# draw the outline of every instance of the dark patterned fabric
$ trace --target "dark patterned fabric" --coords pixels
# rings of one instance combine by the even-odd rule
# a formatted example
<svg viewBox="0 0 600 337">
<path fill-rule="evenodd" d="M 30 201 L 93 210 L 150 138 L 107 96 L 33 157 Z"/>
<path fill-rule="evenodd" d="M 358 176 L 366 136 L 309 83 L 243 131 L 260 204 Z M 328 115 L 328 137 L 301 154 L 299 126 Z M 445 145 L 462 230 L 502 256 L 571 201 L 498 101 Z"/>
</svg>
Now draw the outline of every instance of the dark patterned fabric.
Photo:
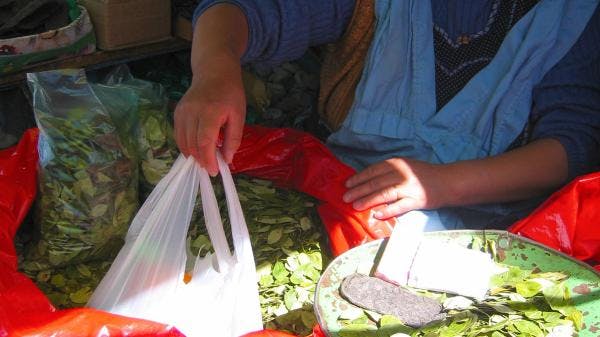
<svg viewBox="0 0 600 337">
<path fill-rule="evenodd" d="M 519 19 L 520 20 L 539 0 L 495 0 L 492 5 L 486 25 L 481 31 L 462 34 L 453 38 L 440 26 L 434 23 L 434 42 L 436 89 L 437 108 L 440 109 L 454 97 L 468 82 L 472 77 L 489 64 L 495 55 L 506 35 Z"/>
</svg>

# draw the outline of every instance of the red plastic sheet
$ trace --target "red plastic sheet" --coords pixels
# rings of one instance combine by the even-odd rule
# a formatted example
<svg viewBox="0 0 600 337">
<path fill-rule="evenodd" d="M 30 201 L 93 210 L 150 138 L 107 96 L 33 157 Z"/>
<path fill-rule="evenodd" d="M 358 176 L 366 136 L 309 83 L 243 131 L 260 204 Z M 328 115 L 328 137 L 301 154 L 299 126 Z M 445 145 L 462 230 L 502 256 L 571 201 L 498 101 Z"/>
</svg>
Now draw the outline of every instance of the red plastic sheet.
<svg viewBox="0 0 600 337">
<path fill-rule="evenodd" d="M 596 269 L 600 270 L 600 171 L 578 178 L 552 195 L 529 216 L 510 227 L 509 231 L 516 233 L 553 248 L 573 257 L 596 265 Z"/>
<path fill-rule="evenodd" d="M 35 197 L 36 190 L 37 146 L 38 129 L 31 129 L 26 132 L 17 146 L 0 151 L 0 336 L 51 336 L 55 337 L 78 336 L 109 336 L 113 337 L 128 336 L 136 337 L 147 336 L 183 336 L 174 328 L 153 322 L 123 317 L 92 309 L 56 310 L 45 296 L 30 279 L 17 271 L 17 259 L 13 239 L 18 228 Z"/>
<path fill-rule="evenodd" d="M 16 270 L 16 255 L 13 243 L 13 238 L 21 222 L 27 213 L 36 193 L 37 140 L 37 129 L 27 131 L 17 146 L 0 151 L 0 226 L 0 264 Z"/>
<path fill-rule="evenodd" d="M 356 172 L 353 169 L 339 161 L 319 140 L 309 134 L 291 129 L 274 129 L 257 126 L 246 126 L 241 145 L 231 165 L 232 173 L 242 173 L 255 177 L 272 181 L 278 186 L 295 189 L 315 197 L 322 202 L 318 210 L 329 236 L 332 252 L 336 256 L 351 248 L 368 241 L 389 236 L 393 227 L 393 220 L 387 221 L 378 220 L 372 217 L 373 210 L 360 212 L 353 209 L 351 205 L 343 202 L 342 197 L 346 190 L 345 181 Z"/>
</svg>

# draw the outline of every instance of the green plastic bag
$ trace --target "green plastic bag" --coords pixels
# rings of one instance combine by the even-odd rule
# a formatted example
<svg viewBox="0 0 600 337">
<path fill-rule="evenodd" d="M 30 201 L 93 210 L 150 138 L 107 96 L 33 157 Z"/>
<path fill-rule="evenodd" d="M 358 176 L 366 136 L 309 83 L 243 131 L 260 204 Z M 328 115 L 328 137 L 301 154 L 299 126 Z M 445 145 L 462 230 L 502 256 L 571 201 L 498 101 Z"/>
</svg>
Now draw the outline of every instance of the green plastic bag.
<svg viewBox="0 0 600 337">
<path fill-rule="evenodd" d="M 109 259 L 118 253 L 129 225 L 138 207 L 138 170 L 135 146 L 131 139 L 131 133 L 135 131 L 135 124 L 138 98 L 135 92 L 98 85 L 93 85 L 88 82 L 84 71 L 71 69 L 28 74 L 28 81 L 33 93 L 34 112 L 40 135 L 38 146 L 40 158 L 39 177 L 39 192 L 35 220 L 39 237 L 26 248 L 26 256 L 23 269 L 30 272 L 79 263 L 97 259 Z"/>
</svg>

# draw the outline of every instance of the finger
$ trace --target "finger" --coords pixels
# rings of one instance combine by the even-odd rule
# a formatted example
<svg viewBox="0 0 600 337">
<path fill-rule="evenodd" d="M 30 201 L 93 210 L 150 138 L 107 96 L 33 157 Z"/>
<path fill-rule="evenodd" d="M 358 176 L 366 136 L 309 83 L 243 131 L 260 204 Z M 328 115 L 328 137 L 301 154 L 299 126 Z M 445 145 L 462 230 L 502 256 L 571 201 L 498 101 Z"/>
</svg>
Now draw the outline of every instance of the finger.
<svg viewBox="0 0 600 337">
<path fill-rule="evenodd" d="M 401 187 L 397 185 L 393 185 L 395 186 L 390 186 L 372 193 L 353 202 L 353 208 L 359 211 L 362 211 L 373 207 L 379 205 L 392 203 L 404 197 Z"/>
<path fill-rule="evenodd" d="M 198 122 L 198 135 L 196 139 L 195 146 L 199 162 L 207 171 L 212 176 L 216 176 L 218 173 L 218 166 L 216 158 L 217 142 L 218 134 L 222 124 L 218 119 L 210 118 Z"/>
<path fill-rule="evenodd" d="M 346 192 L 343 197 L 344 202 L 353 202 L 359 199 L 374 193 L 384 190 L 389 187 L 399 184 L 398 178 L 390 172 L 386 174 L 382 174 L 353 187 Z"/>
<path fill-rule="evenodd" d="M 185 156 L 189 156 L 188 145 L 186 139 L 186 126 L 183 120 L 184 112 L 180 110 L 180 106 L 178 106 L 175 112 L 174 135 L 176 143 L 181 153 Z"/>
<path fill-rule="evenodd" d="M 347 188 L 352 188 L 365 182 L 375 177 L 385 174 L 391 170 L 391 166 L 384 161 L 370 166 L 366 168 L 360 172 L 354 175 L 347 180 L 345 184 Z"/>
<path fill-rule="evenodd" d="M 196 144 L 197 135 L 195 125 L 197 125 L 198 121 L 196 114 L 192 113 L 188 111 L 188 116 L 182 120 L 185 124 L 183 127 L 186 146 L 186 150 L 189 156 L 193 156 L 197 159 L 196 149 L 194 145 Z"/>
<path fill-rule="evenodd" d="M 408 212 L 419 208 L 415 199 L 409 198 L 403 198 L 390 204 L 374 213 L 374 217 L 380 220 L 384 220 L 401 215 Z"/>
<path fill-rule="evenodd" d="M 233 112 L 225 127 L 224 132 L 224 139 L 222 149 L 223 156 L 226 163 L 230 164 L 232 160 L 235 153 L 239 147 L 242 141 L 243 129 L 244 121 L 245 117 L 243 112 L 237 113 L 238 112 Z"/>
</svg>

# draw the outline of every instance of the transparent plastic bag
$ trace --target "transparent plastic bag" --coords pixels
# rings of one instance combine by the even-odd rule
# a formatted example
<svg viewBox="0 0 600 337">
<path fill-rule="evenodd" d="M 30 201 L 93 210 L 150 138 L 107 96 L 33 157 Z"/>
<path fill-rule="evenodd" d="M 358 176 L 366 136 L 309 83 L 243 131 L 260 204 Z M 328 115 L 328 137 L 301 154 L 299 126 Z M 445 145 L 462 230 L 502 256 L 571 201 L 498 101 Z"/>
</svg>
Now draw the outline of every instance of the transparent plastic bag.
<svg viewBox="0 0 600 337">
<path fill-rule="evenodd" d="M 126 65 L 119 65 L 112 70 L 103 81 L 104 85 L 114 88 L 133 91 L 138 95 L 137 128 L 135 135 L 138 154 L 140 162 L 140 200 L 145 200 L 159 180 L 168 173 L 178 155 L 178 151 L 174 142 L 173 129 L 169 116 L 167 95 L 163 86 L 157 83 L 134 78 Z"/>
<path fill-rule="evenodd" d="M 219 155 L 219 166 L 227 198 L 228 212 L 230 218 L 234 253 L 230 251 L 221 220 L 215 195 L 207 172 L 198 166 L 193 159 L 180 156 L 170 171 L 156 186 L 134 219 L 127 236 L 125 245 L 90 300 L 88 306 L 109 311 L 113 313 L 152 320 L 173 325 L 188 336 L 236 336 L 262 329 L 255 265 L 249 235 L 238 198 L 229 169 Z M 186 250 L 186 238 L 199 185 L 207 228 L 215 253 L 195 258 L 195 265 L 189 283 L 184 282 L 187 255 Z"/>
<path fill-rule="evenodd" d="M 128 135 L 134 126 L 137 96 L 131 91 L 97 87 L 87 81 L 84 70 L 69 69 L 28 74 L 28 80 L 33 93 L 33 104 L 36 121 L 40 131 L 38 146 L 39 154 L 39 198 L 36 204 L 36 224 L 39 229 L 39 238 L 27 248 L 23 270 L 30 272 L 115 256 L 123 242 L 123 238 L 138 206 L 138 172 L 134 146 Z"/>
</svg>

